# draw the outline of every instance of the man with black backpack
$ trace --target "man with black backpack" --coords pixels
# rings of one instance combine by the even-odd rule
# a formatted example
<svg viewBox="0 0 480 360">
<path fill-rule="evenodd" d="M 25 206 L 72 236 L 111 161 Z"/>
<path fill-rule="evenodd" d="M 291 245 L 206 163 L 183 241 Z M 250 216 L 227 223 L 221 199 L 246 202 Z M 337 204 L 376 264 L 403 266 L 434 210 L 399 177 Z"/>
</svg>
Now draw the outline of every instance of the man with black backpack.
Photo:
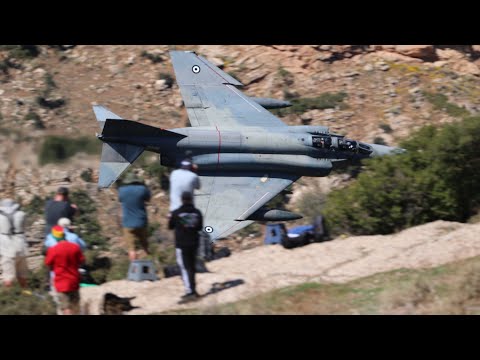
<svg viewBox="0 0 480 360">
<path fill-rule="evenodd" d="M 24 234 L 24 228 L 25 212 L 19 210 L 20 205 L 11 199 L 0 200 L 0 253 L 2 258 L 1 262 L 4 285 L 10 288 L 16 278 L 22 288 L 27 288 L 27 283 L 28 269 L 26 260 L 28 253 L 28 246 Z"/>
<path fill-rule="evenodd" d="M 199 233 L 203 226 L 203 218 L 201 212 L 193 206 L 193 195 L 189 192 L 183 192 L 181 196 L 182 205 L 171 213 L 169 224 L 169 229 L 175 229 L 175 242 L 177 262 L 181 270 L 182 279 L 187 293 L 182 298 L 183 302 L 197 299 L 199 296 L 196 290 L 195 276 L 196 270 L 195 266 L 199 243 Z"/>
</svg>

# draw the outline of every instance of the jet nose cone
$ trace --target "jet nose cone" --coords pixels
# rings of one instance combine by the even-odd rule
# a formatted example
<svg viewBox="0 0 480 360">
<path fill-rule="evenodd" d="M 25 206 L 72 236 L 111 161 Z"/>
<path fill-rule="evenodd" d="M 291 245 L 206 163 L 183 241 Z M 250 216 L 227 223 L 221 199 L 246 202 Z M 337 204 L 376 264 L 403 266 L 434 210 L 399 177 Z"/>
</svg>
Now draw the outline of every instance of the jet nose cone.
<svg viewBox="0 0 480 360">
<path fill-rule="evenodd" d="M 406 152 L 406 150 L 402 148 L 395 147 L 391 147 L 383 145 L 375 144 L 371 144 L 372 148 L 373 148 L 373 152 L 370 157 L 376 157 L 388 155 L 394 155 L 404 153 Z"/>
</svg>

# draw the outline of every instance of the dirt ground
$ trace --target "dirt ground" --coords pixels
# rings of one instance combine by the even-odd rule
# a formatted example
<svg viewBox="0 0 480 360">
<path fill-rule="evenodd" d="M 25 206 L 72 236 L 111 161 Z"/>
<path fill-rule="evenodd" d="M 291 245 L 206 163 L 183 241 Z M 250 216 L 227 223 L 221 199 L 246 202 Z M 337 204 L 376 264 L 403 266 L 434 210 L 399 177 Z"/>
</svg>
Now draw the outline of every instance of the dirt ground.
<svg viewBox="0 0 480 360">
<path fill-rule="evenodd" d="M 431 223 L 411 228 L 397 234 L 340 238 L 329 242 L 312 244 L 301 248 L 288 250 L 278 245 L 263 246 L 236 253 L 229 257 L 207 263 L 209 273 L 197 274 L 197 289 L 200 294 L 208 294 L 196 302 L 185 305 L 178 305 L 179 296 L 183 295 L 183 286 L 180 277 L 168 278 L 153 282 L 135 282 L 124 280 L 109 282 L 97 287 L 81 288 L 82 306 L 88 314 L 99 314 L 103 295 L 108 292 L 124 297 L 136 296 L 131 304 L 141 307 L 132 311 L 128 314 L 149 314 L 189 307 L 207 308 L 217 304 L 232 302 L 274 289 L 310 281 L 334 283 L 340 283 L 381 272 L 402 268 L 418 268 L 431 267 L 462 259 L 480 255 L 480 224 L 464 224 L 442 221 Z M 208 293 L 215 283 L 226 283 L 233 286 L 212 293 Z"/>
</svg>

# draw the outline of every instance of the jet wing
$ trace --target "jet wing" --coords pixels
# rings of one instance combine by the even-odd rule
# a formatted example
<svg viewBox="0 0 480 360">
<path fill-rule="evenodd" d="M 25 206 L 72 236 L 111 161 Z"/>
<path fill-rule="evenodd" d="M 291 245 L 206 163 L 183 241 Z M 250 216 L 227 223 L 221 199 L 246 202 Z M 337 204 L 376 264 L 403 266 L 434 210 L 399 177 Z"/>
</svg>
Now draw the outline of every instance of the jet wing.
<svg viewBox="0 0 480 360">
<path fill-rule="evenodd" d="M 189 118 L 192 127 L 201 126 L 212 126 L 218 129 L 251 126 L 272 127 L 287 126 L 278 118 L 238 90 L 235 86 L 242 86 L 242 84 L 202 57 L 193 52 L 177 51 L 170 51 L 171 57 L 176 77 Z"/>
<path fill-rule="evenodd" d="M 200 209 L 204 217 L 204 229 L 210 236 L 212 240 L 224 237 L 254 222 L 246 219 L 259 209 L 283 190 L 298 179 L 300 177 L 292 174 L 284 174 L 278 173 L 274 174 L 242 173 L 236 174 L 218 172 L 214 174 L 200 175 L 201 188 L 195 195 L 195 206 Z"/>
</svg>

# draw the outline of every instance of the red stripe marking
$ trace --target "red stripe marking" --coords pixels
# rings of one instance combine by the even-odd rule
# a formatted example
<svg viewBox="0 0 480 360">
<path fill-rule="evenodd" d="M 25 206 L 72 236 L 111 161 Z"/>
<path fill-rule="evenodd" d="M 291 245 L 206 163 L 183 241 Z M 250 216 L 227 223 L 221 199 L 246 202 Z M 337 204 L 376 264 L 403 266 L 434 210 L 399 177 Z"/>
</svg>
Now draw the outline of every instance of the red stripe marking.
<svg viewBox="0 0 480 360">
<path fill-rule="evenodd" d="M 220 131 L 219 131 L 217 126 L 216 125 L 216 129 L 218 133 L 219 139 L 218 153 L 217 164 L 217 168 L 218 170 L 220 159 L 221 143 L 221 135 Z"/>
</svg>

